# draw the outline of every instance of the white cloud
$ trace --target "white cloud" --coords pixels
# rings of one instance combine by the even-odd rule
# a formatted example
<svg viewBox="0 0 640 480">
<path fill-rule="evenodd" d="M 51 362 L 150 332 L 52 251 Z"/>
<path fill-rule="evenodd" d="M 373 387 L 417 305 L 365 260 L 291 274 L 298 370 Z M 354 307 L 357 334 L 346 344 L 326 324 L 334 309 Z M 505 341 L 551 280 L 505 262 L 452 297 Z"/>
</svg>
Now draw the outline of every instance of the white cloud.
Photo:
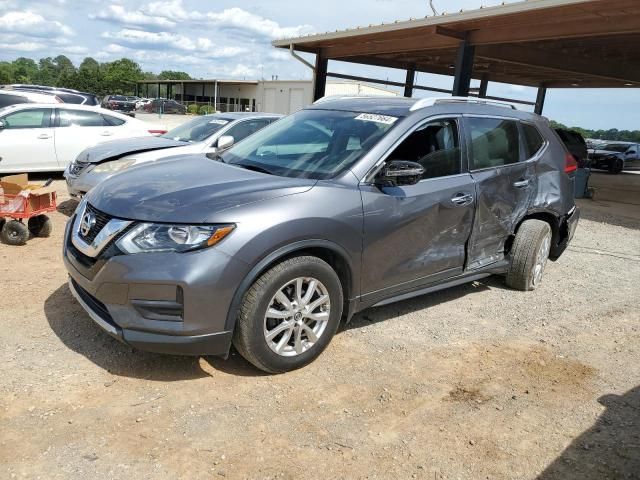
<svg viewBox="0 0 640 480">
<path fill-rule="evenodd" d="M 157 27 L 170 28 L 175 26 L 176 22 L 161 16 L 148 15 L 140 10 L 131 11 L 120 5 L 109 5 L 107 9 L 94 14 L 90 14 L 88 18 L 108 21 L 114 23 L 120 23 L 126 25 L 131 25 L 145 27 Z"/>
<path fill-rule="evenodd" d="M 0 50 L 6 51 L 17 52 L 33 52 L 45 49 L 46 45 L 42 43 L 38 42 L 18 42 L 14 43 L 0 43 Z"/>
<path fill-rule="evenodd" d="M 199 20 L 204 16 L 200 12 L 194 11 L 187 11 L 184 6 L 182 0 L 169 0 L 167 1 L 157 1 L 151 2 L 142 7 L 141 10 L 148 15 L 179 20 Z"/>
<path fill-rule="evenodd" d="M 6 13 L 0 17 L 0 32 L 9 33 L 18 33 L 26 36 L 35 37 L 54 37 L 59 35 L 66 36 L 70 36 L 74 34 L 71 28 L 57 21 L 47 21 L 42 15 L 26 10 L 28 11 L 11 11 Z"/>
<path fill-rule="evenodd" d="M 211 58 L 221 58 L 232 57 L 247 52 L 247 48 L 229 46 L 219 47 L 214 44 L 210 39 L 202 37 L 192 39 L 183 35 L 167 32 L 152 32 L 129 29 L 123 29 L 117 32 L 104 32 L 101 37 L 111 40 L 114 44 L 127 47 L 134 48 L 161 50 L 166 53 L 166 48 L 171 48 L 178 51 L 191 52 Z"/>
<path fill-rule="evenodd" d="M 309 25 L 301 25 L 293 27 L 282 27 L 275 21 L 259 16 L 237 7 L 226 9 L 219 13 L 212 12 L 206 13 L 206 18 L 214 25 L 224 28 L 231 28 L 236 30 L 243 31 L 273 39 L 299 36 L 306 33 L 310 33 L 314 28 Z"/>
</svg>

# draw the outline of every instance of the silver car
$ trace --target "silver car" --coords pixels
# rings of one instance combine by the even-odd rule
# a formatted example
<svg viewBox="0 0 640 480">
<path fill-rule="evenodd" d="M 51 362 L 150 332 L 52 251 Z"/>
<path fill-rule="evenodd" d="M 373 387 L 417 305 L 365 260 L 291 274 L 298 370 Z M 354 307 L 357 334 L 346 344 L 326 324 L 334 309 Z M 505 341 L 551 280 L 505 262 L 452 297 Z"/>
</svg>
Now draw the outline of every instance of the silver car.
<svg viewBox="0 0 640 480">
<path fill-rule="evenodd" d="M 181 125 L 158 137 L 151 137 L 124 139 L 108 142 L 85 149 L 66 169 L 64 175 L 70 195 L 77 197 L 82 197 L 99 183 L 119 172 L 137 165 L 183 154 L 206 154 L 214 156 L 280 118 L 280 115 L 260 113 L 226 113 L 199 116 Z"/>
<path fill-rule="evenodd" d="M 576 162 L 543 117 L 475 100 L 446 99 L 346 98 L 319 102 L 273 124 L 211 160 L 202 155 L 183 156 L 134 169 L 100 184 L 84 198 L 66 228 L 63 257 L 70 277 L 70 289 L 93 320 L 114 337 L 136 348 L 174 354 L 227 356 L 231 343 L 253 365 L 268 372 L 282 372 L 302 367 L 321 355 L 340 325 L 370 306 L 382 305 L 497 274 L 505 275 L 510 288 L 532 291 L 540 285 L 547 259 L 557 260 L 571 240 L 580 216 L 573 199 Z M 549 285 L 561 293 L 562 282 Z"/>
</svg>

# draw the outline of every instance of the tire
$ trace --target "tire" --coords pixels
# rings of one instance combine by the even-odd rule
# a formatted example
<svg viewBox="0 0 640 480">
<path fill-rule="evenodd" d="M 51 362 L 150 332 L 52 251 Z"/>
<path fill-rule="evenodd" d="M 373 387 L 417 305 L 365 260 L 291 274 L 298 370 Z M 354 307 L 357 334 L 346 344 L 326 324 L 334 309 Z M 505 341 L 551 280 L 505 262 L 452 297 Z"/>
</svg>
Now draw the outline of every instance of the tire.
<svg viewBox="0 0 640 480">
<path fill-rule="evenodd" d="M 622 172 L 624 168 L 624 163 L 623 161 L 619 159 L 615 159 L 614 161 L 613 159 L 609 166 L 609 172 L 613 174 L 618 174 Z"/>
<path fill-rule="evenodd" d="M 17 246 L 25 245 L 29 237 L 29 231 L 26 225 L 16 220 L 12 220 L 5 223 L 0 232 L 0 237 L 3 243 L 10 245 Z"/>
<path fill-rule="evenodd" d="M 52 231 L 52 223 L 49 217 L 45 215 L 39 215 L 34 217 L 33 217 L 28 220 L 28 228 L 32 235 L 36 237 L 40 237 L 44 238 L 49 237 Z"/>
<path fill-rule="evenodd" d="M 507 285 L 514 289 L 524 291 L 533 291 L 539 286 L 549 255 L 552 237 L 551 229 L 548 222 L 533 219 L 524 221 L 521 225 L 514 240 L 511 252 L 511 261 L 506 278 Z"/>
<path fill-rule="evenodd" d="M 281 262 L 260 276 L 244 295 L 233 337 L 233 344 L 242 356 L 260 370 L 270 373 L 281 373 L 301 368 L 316 359 L 328 345 L 338 328 L 342 316 L 343 302 L 342 286 L 336 273 L 324 260 L 311 256 L 299 256 Z M 282 299 L 282 294 L 289 303 L 289 309 L 275 297 Z M 278 317 L 267 317 L 267 310 L 278 313 Z M 312 310 L 304 310 L 304 305 L 308 305 Z M 305 315 L 310 315 L 321 320 L 313 319 Z M 300 291 L 296 298 L 296 290 Z M 305 301 L 308 293 L 310 298 Z"/>
</svg>

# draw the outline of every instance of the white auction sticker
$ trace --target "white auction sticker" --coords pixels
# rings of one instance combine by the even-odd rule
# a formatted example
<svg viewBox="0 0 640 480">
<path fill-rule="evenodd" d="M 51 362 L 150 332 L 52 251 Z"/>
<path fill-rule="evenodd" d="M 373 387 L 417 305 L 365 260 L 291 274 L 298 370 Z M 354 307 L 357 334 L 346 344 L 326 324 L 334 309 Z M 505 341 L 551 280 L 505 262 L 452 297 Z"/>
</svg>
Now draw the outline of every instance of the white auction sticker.
<svg viewBox="0 0 640 480">
<path fill-rule="evenodd" d="M 209 121 L 209 124 L 225 125 L 228 123 L 230 123 L 226 120 L 214 119 Z"/>
<path fill-rule="evenodd" d="M 381 115 L 379 114 L 374 114 L 364 113 L 354 118 L 357 120 L 366 121 L 370 121 L 390 125 L 394 124 L 398 119 L 397 117 Z"/>
</svg>

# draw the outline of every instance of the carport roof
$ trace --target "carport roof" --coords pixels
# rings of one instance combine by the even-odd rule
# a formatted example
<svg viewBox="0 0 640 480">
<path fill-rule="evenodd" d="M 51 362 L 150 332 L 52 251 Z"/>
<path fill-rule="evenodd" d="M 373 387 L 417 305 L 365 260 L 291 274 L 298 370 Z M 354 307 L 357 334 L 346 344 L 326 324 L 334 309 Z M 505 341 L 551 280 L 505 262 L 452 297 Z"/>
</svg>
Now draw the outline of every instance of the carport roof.
<svg viewBox="0 0 640 480">
<path fill-rule="evenodd" d="M 640 87 L 640 0 L 529 0 L 521 2 L 405 21 L 274 41 L 273 46 L 318 54 L 327 59 L 405 69 L 448 75 L 453 75 L 459 44 L 465 39 L 475 47 L 473 78 L 486 76 L 492 81 L 533 86 L 544 85 L 549 88 L 576 87 Z"/>
</svg>

